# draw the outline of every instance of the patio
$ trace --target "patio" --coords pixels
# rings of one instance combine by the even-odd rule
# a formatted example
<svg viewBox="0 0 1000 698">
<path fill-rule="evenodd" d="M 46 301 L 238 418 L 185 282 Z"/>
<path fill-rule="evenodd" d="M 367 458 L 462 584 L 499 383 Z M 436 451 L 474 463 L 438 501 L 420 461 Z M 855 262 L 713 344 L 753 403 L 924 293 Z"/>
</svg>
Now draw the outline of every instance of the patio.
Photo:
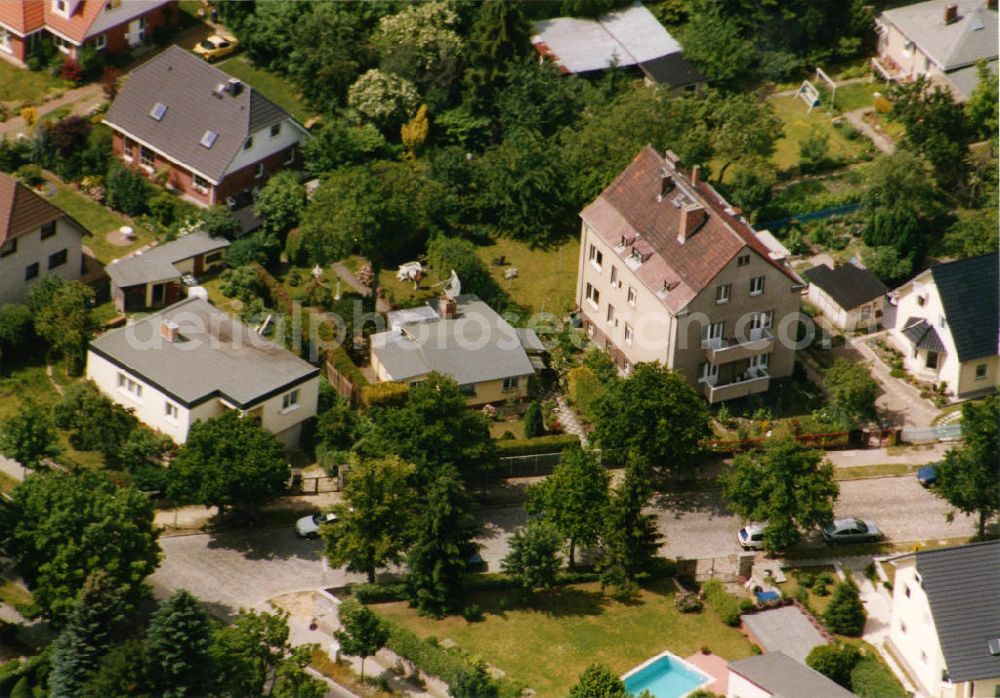
<svg viewBox="0 0 1000 698">
<path fill-rule="evenodd" d="M 807 656 L 814 647 L 827 644 L 827 639 L 816 626 L 815 621 L 808 616 L 806 612 L 796 605 L 790 605 L 741 616 L 743 625 L 750 634 L 752 640 L 766 652 L 780 651 L 797 660 L 804 663 Z"/>
</svg>

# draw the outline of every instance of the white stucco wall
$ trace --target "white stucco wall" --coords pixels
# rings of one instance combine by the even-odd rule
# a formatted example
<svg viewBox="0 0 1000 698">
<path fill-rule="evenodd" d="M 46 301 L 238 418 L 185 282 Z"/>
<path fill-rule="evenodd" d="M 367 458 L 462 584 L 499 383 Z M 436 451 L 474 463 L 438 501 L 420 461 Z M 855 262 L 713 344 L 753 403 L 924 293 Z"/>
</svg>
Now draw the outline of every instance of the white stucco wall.
<svg viewBox="0 0 1000 698">
<path fill-rule="evenodd" d="M 249 149 L 242 148 L 227 168 L 225 175 L 238 171 L 248 166 L 261 161 L 270 156 L 280 152 L 299 142 L 303 136 L 302 132 L 287 119 L 281 125 L 279 135 L 272 137 L 269 132 L 271 127 L 252 133 L 253 143 Z M 263 183 L 266 179 L 266 175 L 259 180 Z"/>
<path fill-rule="evenodd" d="M 735 672 L 729 671 L 728 685 L 726 698 L 769 698 L 772 694 L 768 691 L 752 683 L 748 680 Z"/>
<path fill-rule="evenodd" d="M 65 219 L 58 219 L 56 223 L 56 234 L 42 241 L 39 228 L 17 238 L 17 251 L 4 257 L 0 257 L 0 303 L 24 302 L 31 286 L 49 274 L 54 274 L 66 280 L 76 280 L 80 278 L 82 255 L 81 243 L 82 235 L 81 231 Z M 67 250 L 67 262 L 52 270 L 47 269 L 49 256 L 64 249 Z M 31 281 L 25 281 L 25 269 L 34 262 L 39 264 L 39 275 Z"/>
</svg>

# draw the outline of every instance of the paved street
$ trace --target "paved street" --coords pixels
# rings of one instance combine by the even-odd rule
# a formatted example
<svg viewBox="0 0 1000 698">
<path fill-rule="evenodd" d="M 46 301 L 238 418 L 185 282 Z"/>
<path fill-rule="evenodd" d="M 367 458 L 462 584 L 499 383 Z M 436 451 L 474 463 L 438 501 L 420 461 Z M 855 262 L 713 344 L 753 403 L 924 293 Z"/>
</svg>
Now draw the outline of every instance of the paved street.
<svg viewBox="0 0 1000 698">
<path fill-rule="evenodd" d="M 242 606 L 254 607 L 277 595 L 324 586 L 335 586 L 362 579 L 357 575 L 348 575 L 340 570 L 325 570 L 320 562 L 321 542 L 297 540 L 289 526 L 172 537 L 161 540 L 166 559 L 151 580 L 159 595 L 183 587 L 214 606 L 217 613 L 228 615 Z M 852 515 L 874 519 L 894 542 L 969 536 L 975 532 L 974 520 L 960 515 L 950 524 L 944 519 L 949 506 L 921 487 L 912 476 L 840 482 L 841 494 L 836 511 L 839 516 Z M 663 554 L 674 557 L 720 557 L 739 551 L 735 536 L 741 522 L 723 507 L 717 491 L 660 496 L 654 503 L 659 511 L 660 530 L 667 536 Z M 526 519 L 523 510 L 515 506 L 484 511 L 483 557 L 495 571 L 506 552 L 508 535 Z"/>
</svg>

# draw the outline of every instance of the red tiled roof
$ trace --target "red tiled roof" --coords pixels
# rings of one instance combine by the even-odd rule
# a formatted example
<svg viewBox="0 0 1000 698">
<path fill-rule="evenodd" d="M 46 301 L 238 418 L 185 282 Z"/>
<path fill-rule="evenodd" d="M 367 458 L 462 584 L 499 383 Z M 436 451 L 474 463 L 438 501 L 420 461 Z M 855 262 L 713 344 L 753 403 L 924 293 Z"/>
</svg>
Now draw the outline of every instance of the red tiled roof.
<svg viewBox="0 0 1000 698">
<path fill-rule="evenodd" d="M 0 24 L 22 35 L 29 34 L 43 27 L 45 15 L 44 0 L 0 0 Z"/>
<path fill-rule="evenodd" d="M 34 230 L 46 223 L 56 220 L 65 215 L 63 211 L 51 204 L 9 175 L 0 173 L 0 246 L 8 240 L 16 238 Z"/>
<path fill-rule="evenodd" d="M 92 27 L 107 5 L 106 0 L 78 0 L 78 2 L 69 2 L 72 13 L 68 19 L 55 11 L 51 3 L 45 1 L 45 24 L 50 29 L 77 43 L 82 43 L 92 36 Z M 130 21 L 145 14 L 156 7 L 173 0 L 146 0 L 140 3 L 133 0 L 123 0 L 115 11 L 114 26 Z M 103 32 L 106 27 L 102 23 L 102 27 L 97 33 Z"/>
<path fill-rule="evenodd" d="M 647 145 L 612 183 L 580 214 L 584 221 L 626 260 L 632 252 L 633 246 L 620 247 L 622 237 L 635 240 L 634 248 L 641 253 L 652 254 L 633 271 L 650 290 L 658 293 L 666 285 L 670 292 L 660 295 L 667 308 L 676 313 L 692 301 L 742 249 L 749 247 L 799 285 L 801 280 L 792 270 L 769 256 L 770 250 L 759 240 L 751 227 L 737 215 L 714 189 L 703 182 L 693 185 L 688 177 L 651 147 Z M 683 204 L 700 204 L 709 212 L 706 221 L 682 243 L 678 239 Z M 660 201 L 661 177 L 665 171 L 673 175 L 675 187 Z"/>
</svg>

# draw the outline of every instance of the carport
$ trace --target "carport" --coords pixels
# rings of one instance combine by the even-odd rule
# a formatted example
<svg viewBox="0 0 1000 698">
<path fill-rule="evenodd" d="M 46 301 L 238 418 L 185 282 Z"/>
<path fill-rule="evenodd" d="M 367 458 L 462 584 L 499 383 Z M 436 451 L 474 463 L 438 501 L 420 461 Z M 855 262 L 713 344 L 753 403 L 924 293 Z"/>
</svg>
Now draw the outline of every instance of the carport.
<svg viewBox="0 0 1000 698">
<path fill-rule="evenodd" d="M 827 640 L 816 626 L 815 621 L 796 605 L 788 605 L 741 616 L 744 626 L 750 633 L 754 641 L 766 652 L 780 651 L 792 658 L 804 663 L 809 652 L 816 646 L 827 644 Z"/>
</svg>

